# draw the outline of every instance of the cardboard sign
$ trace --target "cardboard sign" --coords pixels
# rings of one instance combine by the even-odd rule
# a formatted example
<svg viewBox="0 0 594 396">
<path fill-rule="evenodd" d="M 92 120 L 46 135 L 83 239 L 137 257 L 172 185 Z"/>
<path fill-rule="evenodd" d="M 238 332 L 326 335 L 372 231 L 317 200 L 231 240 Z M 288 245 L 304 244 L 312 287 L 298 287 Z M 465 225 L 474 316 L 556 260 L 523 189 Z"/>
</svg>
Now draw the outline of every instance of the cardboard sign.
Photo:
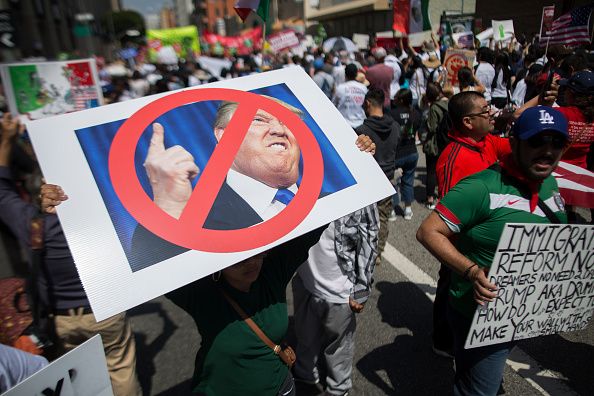
<svg viewBox="0 0 594 396">
<path fill-rule="evenodd" d="M 511 39 L 514 33 L 513 20 L 501 20 L 503 21 L 492 20 L 493 35 L 494 41 L 507 41 Z"/>
<path fill-rule="evenodd" d="M 364 34 L 354 33 L 352 37 L 352 41 L 356 44 L 359 49 L 362 50 L 366 49 L 369 47 L 369 43 L 370 37 L 368 34 Z"/>
<path fill-rule="evenodd" d="M 155 62 L 159 59 L 160 52 L 164 51 L 168 51 L 172 48 L 178 58 L 187 58 L 193 60 L 195 56 L 200 53 L 200 43 L 198 37 L 198 31 L 196 26 L 187 26 L 165 29 L 150 29 L 146 31 L 148 45 L 149 49 L 148 53 L 150 61 Z"/>
<path fill-rule="evenodd" d="M 475 312 L 470 330 L 464 348 L 472 348 L 562 332 L 579 330 L 586 327 L 594 311 L 594 226 L 558 224 L 507 224 L 500 239 L 488 277 L 490 281 L 498 286 L 497 299 L 486 304 L 484 308 L 478 307 Z"/>
<path fill-rule="evenodd" d="M 466 49 L 475 47 L 474 46 L 474 37 L 473 33 L 469 31 L 469 32 L 454 33 L 453 32 L 452 37 L 454 41 L 458 46 L 460 48 Z"/>
<path fill-rule="evenodd" d="M 446 78 L 446 85 L 450 85 L 452 86 L 457 85 L 458 81 L 457 75 L 460 68 L 466 66 L 472 68 L 474 63 L 475 55 L 475 51 L 452 49 L 447 49 L 443 64 L 444 68 L 445 68 L 447 73 Z"/>
<path fill-rule="evenodd" d="M 550 35 L 552 29 L 552 25 L 554 20 L 555 6 L 547 6 L 543 7 L 540 31 L 539 36 L 542 38 Z"/>
<path fill-rule="evenodd" d="M 423 45 L 424 42 L 431 42 L 432 40 L 431 36 L 432 30 L 427 30 L 429 31 L 424 31 L 416 33 L 412 33 L 408 35 L 408 39 L 411 46 L 415 47 L 419 47 Z"/>
<path fill-rule="evenodd" d="M 6 64 L 0 65 L 0 72 L 11 113 L 20 115 L 24 120 L 34 120 L 61 114 L 97 107 L 102 104 L 103 98 L 94 58 L 78 60 L 53 62 L 37 62 Z"/>
<path fill-rule="evenodd" d="M 47 366 L 6 392 L 2 396 L 37 395 L 86 396 L 109 396 L 113 395 L 110 379 L 108 373 L 104 351 L 100 335 L 96 335 L 81 345 L 52 362 Z"/>
<path fill-rule="evenodd" d="M 295 47 L 299 45 L 299 40 L 294 31 L 292 30 L 287 30 L 268 36 L 267 40 L 270 44 L 272 49 L 277 52 L 290 48 Z"/>
<path fill-rule="evenodd" d="M 291 239 L 392 194 L 394 190 L 371 155 L 359 152 L 354 144 L 356 137 L 351 127 L 302 68 L 295 67 L 214 83 L 125 102 L 83 112 L 30 123 L 28 129 L 47 182 L 63 186 L 70 199 L 58 207 L 58 214 L 95 316 L 100 320 L 175 289 Z M 175 217 L 153 202 L 153 187 L 145 169 L 155 121 L 165 129 L 163 149 L 183 149 L 199 169 L 199 176 L 186 175 L 193 185 L 188 185 L 183 211 Z M 241 165 L 272 161 L 282 154 L 292 166 L 291 177 L 297 176 L 295 198 L 277 214 L 268 211 L 276 192 L 263 179 L 243 173 Z M 221 101 L 232 101 L 239 104 L 225 127 L 213 127 Z M 282 134 L 269 132 L 268 123 L 276 128 L 282 124 L 290 131 Z M 263 139 L 253 136 L 257 131 L 266 131 Z"/>
</svg>

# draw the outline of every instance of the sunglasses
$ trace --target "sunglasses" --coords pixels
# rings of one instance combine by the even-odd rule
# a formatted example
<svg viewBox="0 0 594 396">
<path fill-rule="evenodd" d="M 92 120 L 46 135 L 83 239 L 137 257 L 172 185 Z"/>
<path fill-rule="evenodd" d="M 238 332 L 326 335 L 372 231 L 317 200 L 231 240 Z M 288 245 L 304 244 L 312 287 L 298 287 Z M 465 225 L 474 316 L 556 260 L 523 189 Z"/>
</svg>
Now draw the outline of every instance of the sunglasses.
<svg viewBox="0 0 594 396">
<path fill-rule="evenodd" d="M 476 113 L 470 113 L 463 116 L 464 117 L 472 117 L 488 115 L 490 116 L 491 110 L 492 112 L 492 108 L 489 104 L 483 111 Z"/>
<path fill-rule="evenodd" d="M 554 134 L 556 135 L 547 135 L 539 134 L 534 136 L 533 136 L 526 140 L 527 144 L 534 149 L 539 148 L 545 145 L 551 145 L 555 149 L 562 149 L 566 146 L 567 142 L 566 138 L 560 135 Z"/>
</svg>

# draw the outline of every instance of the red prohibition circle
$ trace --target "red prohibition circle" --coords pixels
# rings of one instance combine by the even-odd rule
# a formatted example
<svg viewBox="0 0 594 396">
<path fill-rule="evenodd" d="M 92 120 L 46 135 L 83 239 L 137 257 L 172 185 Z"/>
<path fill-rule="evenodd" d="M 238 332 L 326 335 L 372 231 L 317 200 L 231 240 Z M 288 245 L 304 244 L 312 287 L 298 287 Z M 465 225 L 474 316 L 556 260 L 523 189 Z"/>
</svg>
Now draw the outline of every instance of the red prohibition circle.
<svg viewBox="0 0 594 396">
<path fill-rule="evenodd" d="M 238 90 L 218 88 L 206 88 L 183 91 L 165 96 L 146 105 L 125 121 L 116 134 L 109 153 L 109 172 L 115 192 L 126 209 L 140 224 L 163 239 L 185 248 L 207 252 L 226 253 L 249 250 L 264 246 L 285 236 L 302 222 L 310 212 L 318 199 L 322 184 L 324 172 L 322 154 L 317 141 L 305 123 L 294 113 L 279 103 L 256 94 Z M 247 127 L 258 108 L 274 115 L 290 129 L 299 144 L 303 160 L 303 172 L 301 184 L 295 197 L 283 211 L 271 219 L 247 228 L 232 230 L 213 230 L 203 228 L 204 222 L 247 131 Z M 238 107 L 200 177 L 180 218 L 175 219 L 158 207 L 145 192 L 136 175 L 134 156 L 137 144 L 144 131 L 157 117 L 181 105 L 212 100 L 232 101 L 238 103 Z"/>
</svg>

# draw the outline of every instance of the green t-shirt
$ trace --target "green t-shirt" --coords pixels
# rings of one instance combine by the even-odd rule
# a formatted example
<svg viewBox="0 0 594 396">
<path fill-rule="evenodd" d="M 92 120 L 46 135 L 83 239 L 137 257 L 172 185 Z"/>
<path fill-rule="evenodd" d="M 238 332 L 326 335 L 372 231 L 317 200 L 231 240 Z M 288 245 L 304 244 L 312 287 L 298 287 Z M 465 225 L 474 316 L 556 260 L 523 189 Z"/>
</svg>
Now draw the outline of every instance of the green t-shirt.
<svg viewBox="0 0 594 396">
<path fill-rule="evenodd" d="M 245 293 L 233 288 L 227 284 L 222 276 L 218 282 L 214 282 L 212 277 L 206 277 L 167 294 L 170 299 L 192 316 L 202 337 L 201 347 L 197 354 L 193 383 L 193 391 L 211 396 L 234 395 L 276 395 L 288 373 L 288 368 L 280 359 L 243 321 L 219 291 L 219 287 L 224 288 L 227 292 L 255 322 L 272 341 L 278 344 L 284 339 L 288 326 L 288 315 L 286 299 L 286 287 L 298 266 L 306 260 L 309 248 L 318 241 L 323 229 L 318 229 L 270 250 L 265 258 L 259 277 L 251 286 L 249 292 Z"/>
<path fill-rule="evenodd" d="M 531 213 L 530 208 L 530 195 L 524 188 L 517 189 L 518 182 L 494 169 L 490 168 L 459 181 L 443 198 L 436 209 L 442 218 L 454 232 L 458 233 L 456 244 L 459 251 L 479 266 L 489 268 L 492 263 L 499 240 L 506 223 L 551 223 L 539 206 Z M 464 279 L 458 273 L 452 273 L 449 293 L 452 306 L 471 319 L 477 305 L 474 301 L 472 283 Z M 550 176 L 540 185 L 538 196 L 564 224 L 567 221 L 561 197 L 554 177 Z"/>
</svg>

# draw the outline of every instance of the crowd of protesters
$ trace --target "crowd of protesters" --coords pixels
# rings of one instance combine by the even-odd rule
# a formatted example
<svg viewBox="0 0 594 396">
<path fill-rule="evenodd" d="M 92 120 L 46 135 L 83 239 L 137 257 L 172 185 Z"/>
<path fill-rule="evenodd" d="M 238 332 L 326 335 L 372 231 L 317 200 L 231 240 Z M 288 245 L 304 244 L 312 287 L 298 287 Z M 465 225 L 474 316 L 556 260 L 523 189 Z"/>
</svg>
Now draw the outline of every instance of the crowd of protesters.
<svg viewBox="0 0 594 396">
<path fill-rule="evenodd" d="M 491 264 L 468 246 L 483 246 L 486 235 L 468 231 L 477 220 L 465 214 L 466 199 L 474 194 L 477 183 L 499 183 L 532 203 L 534 198 L 557 196 L 557 187 L 550 174 L 559 159 L 593 171 L 594 119 L 594 54 L 584 48 L 544 47 L 523 38 L 513 38 L 506 45 L 494 44 L 476 49 L 476 65 L 459 68 L 455 85 L 449 84 L 443 61 L 446 49 L 435 35 L 419 48 L 405 47 L 401 39 L 393 49 L 373 45 L 364 51 L 350 52 L 340 48 L 326 53 L 320 47 L 298 54 L 255 51 L 249 55 L 219 59 L 229 66 L 212 69 L 199 58 L 182 60 L 176 65 L 154 64 L 138 60 L 133 65 L 123 60 L 108 63 L 98 60 L 99 74 L 106 104 L 287 67 L 301 67 L 332 102 L 357 134 L 365 137 L 356 142 L 362 151 L 370 151 L 396 190 L 396 194 L 293 241 L 227 269 L 215 277 L 200 281 L 200 287 L 179 289 L 167 296 L 192 315 L 208 344 L 198 358 L 193 384 L 196 394 L 214 395 L 235 394 L 295 394 L 294 381 L 317 385 L 325 372 L 326 395 L 346 395 L 352 386 L 355 314 L 362 311 L 371 289 L 374 266 L 380 264 L 390 221 L 413 219 L 412 203 L 417 199 L 432 211 L 416 236 L 442 264 L 433 314 L 433 349 L 438 355 L 456 359 L 455 395 L 496 394 L 502 386 L 502 366 L 512 344 L 469 352 L 460 346 L 468 331 L 470 316 L 476 306 L 492 300 L 497 286 L 488 282 L 482 270 Z M 140 394 L 135 371 L 135 347 L 125 314 L 96 325 L 55 213 L 55 205 L 68 198 L 58 186 L 45 185 L 41 190 L 47 256 L 40 265 L 57 264 L 62 270 L 57 275 L 50 270 L 36 286 L 46 289 L 48 280 L 54 283 L 46 302 L 55 317 L 56 339 L 62 353 L 78 345 L 93 333 L 114 334 L 104 341 L 113 388 L 117 395 Z M 0 219 L 28 253 L 28 260 L 33 263 L 31 225 L 38 214 L 39 179 L 33 154 L 16 121 L 5 114 L 0 137 Z M 298 346 L 293 375 L 268 348 L 257 348 L 263 339 L 244 334 L 243 323 L 230 325 L 238 312 L 231 310 L 223 317 L 229 298 L 222 295 L 217 304 L 204 308 L 196 303 L 223 288 L 262 324 L 263 332 L 279 344 L 287 328 L 285 287 L 297 270 L 293 283 Z M 574 207 L 555 208 L 555 221 L 586 222 Z M 420 151 L 425 155 L 424 196 L 415 196 L 414 190 Z M 548 222 L 554 219 L 535 215 L 532 204 L 528 215 L 512 214 L 509 221 Z M 230 350 L 221 344 L 236 337 L 242 338 L 252 354 Z M 267 298 L 250 294 L 256 287 L 271 293 Z M 217 317 L 217 326 L 209 325 L 200 316 Z M 545 112 L 549 126 L 534 126 Z M 495 358 L 488 366 L 480 362 L 481 354 Z M 0 382 L 3 390 L 18 382 L 16 375 L 13 381 Z M 12 346 L 33 335 L 25 331 Z M 276 327 L 264 322 L 266 318 L 281 324 Z M 20 349 L 39 354 L 35 346 Z M 44 366 L 37 358 L 32 358 L 31 365 Z M 494 217 L 493 210 L 476 207 L 489 215 Z M 488 233 L 502 233 L 499 224 Z M 543 106 L 544 112 L 536 113 L 535 106 Z"/>
</svg>

